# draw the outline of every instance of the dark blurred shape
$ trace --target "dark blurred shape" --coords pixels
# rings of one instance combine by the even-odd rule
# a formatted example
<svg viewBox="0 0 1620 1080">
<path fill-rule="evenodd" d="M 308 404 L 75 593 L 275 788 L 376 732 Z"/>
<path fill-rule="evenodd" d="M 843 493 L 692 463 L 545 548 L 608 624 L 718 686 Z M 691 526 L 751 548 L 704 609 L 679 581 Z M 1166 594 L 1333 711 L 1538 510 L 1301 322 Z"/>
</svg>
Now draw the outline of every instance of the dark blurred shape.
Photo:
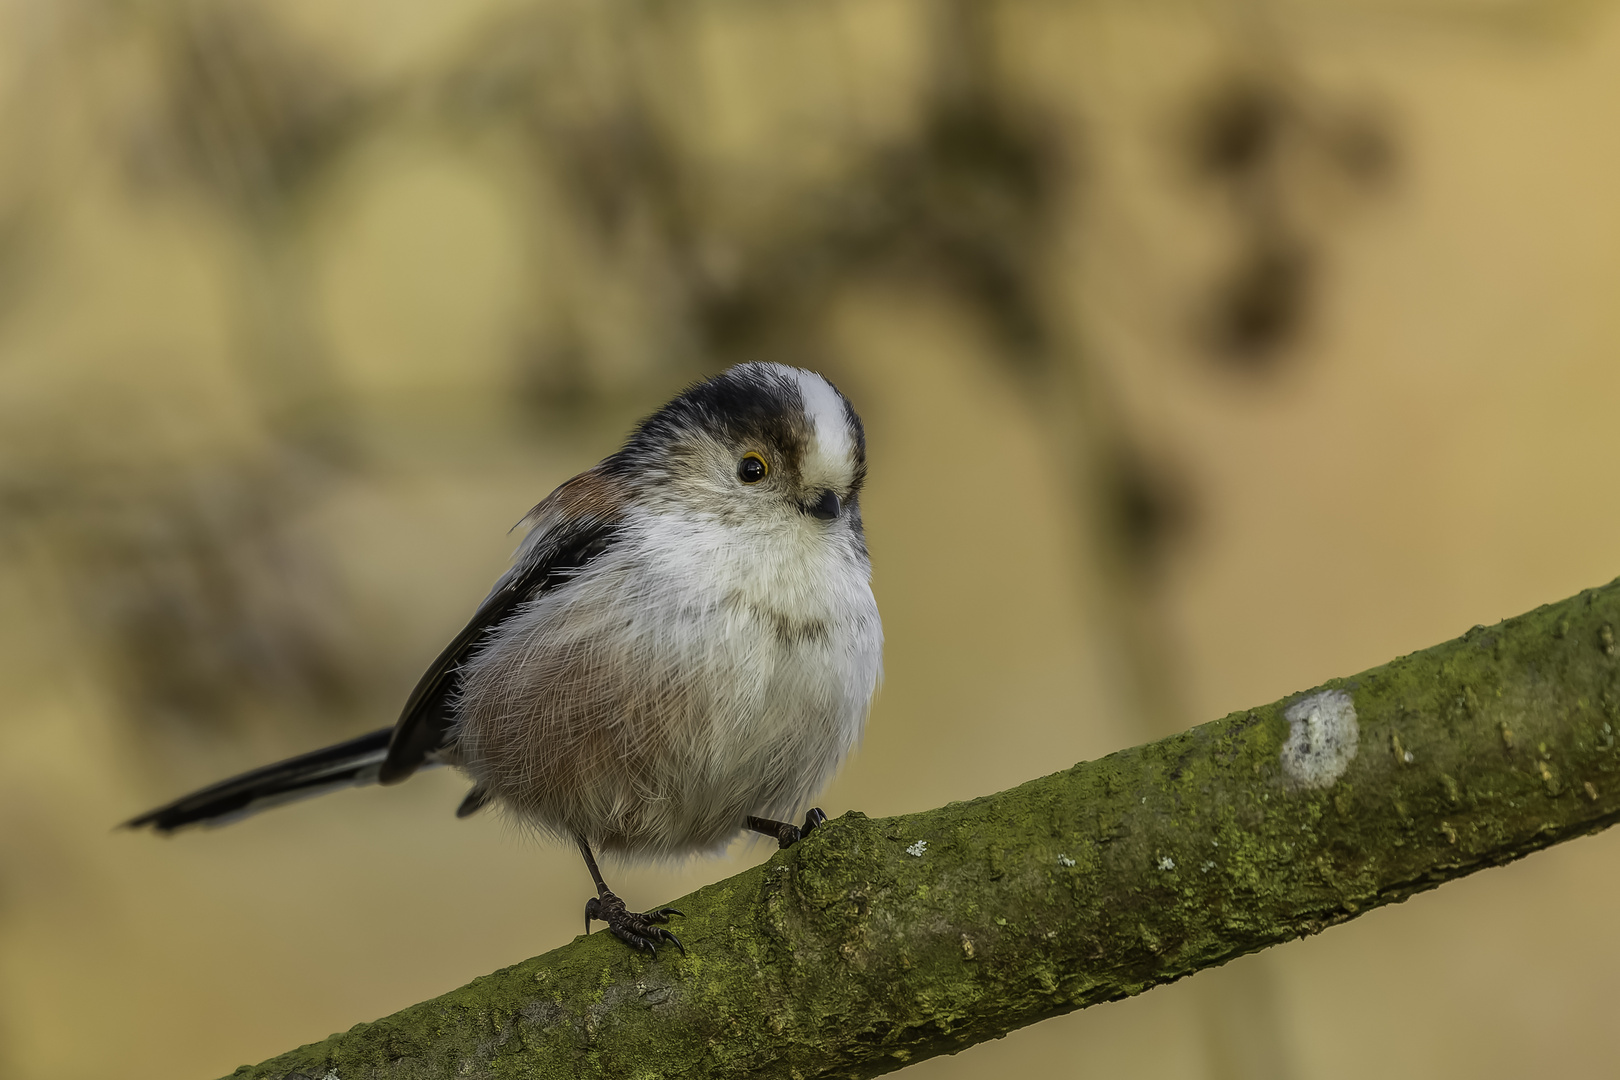
<svg viewBox="0 0 1620 1080">
<path fill-rule="evenodd" d="M 910 254 L 912 271 L 937 276 L 976 306 L 1006 345 L 1005 358 L 1025 364 L 1039 360 L 1051 337 L 1041 305 L 1040 258 L 1056 222 L 1061 158 L 1033 113 L 984 94 L 936 96 L 914 141 L 891 149 L 875 164 L 873 189 L 877 205 L 888 210 L 886 217 L 867 221 L 868 231 L 854 246 Z"/>
<path fill-rule="evenodd" d="M 1287 103 L 1273 86 L 1245 77 L 1235 77 L 1217 85 L 1204 100 L 1195 103 L 1188 133 L 1188 151 L 1194 168 L 1213 179 L 1228 182 L 1248 178 L 1267 165 L 1275 151 L 1287 118 Z"/>
<path fill-rule="evenodd" d="M 1237 266 L 1216 286 L 1211 315 L 1210 341 L 1216 355 L 1232 367 L 1262 375 L 1283 360 L 1287 349 L 1302 331 L 1311 298 L 1311 255 L 1304 245 L 1288 237 L 1264 238 L 1240 254 Z"/>
<path fill-rule="evenodd" d="M 1330 209 L 1347 186 L 1357 196 L 1390 178 L 1396 157 L 1392 135 L 1371 111 L 1330 102 L 1295 78 L 1244 70 L 1218 78 L 1190 108 L 1181 151 L 1197 181 L 1219 193 L 1238 227 L 1229 268 L 1213 283 L 1199 329 L 1206 354 L 1222 368 L 1252 376 L 1272 375 L 1297 355 L 1315 305 L 1322 254 L 1338 221 Z"/>
<path fill-rule="evenodd" d="M 161 60 L 164 89 L 156 131 L 162 141 L 136 162 L 139 173 L 154 178 L 176 166 L 242 212 L 257 215 L 280 211 L 307 192 L 341 151 L 364 129 L 378 102 L 362 94 L 339 74 L 338 69 L 251 2 L 174 5 L 147 25 Z M 155 150 L 169 161 L 152 161 L 148 155 Z"/>
<path fill-rule="evenodd" d="M 1399 163 L 1398 145 L 1387 121 L 1370 111 L 1348 114 L 1341 118 L 1332 134 L 1332 149 L 1343 173 L 1363 186 L 1369 187 L 1390 182 L 1395 176 Z"/>
<path fill-rule="evenodd" d="M 1151 462 L 1139 452 L 1121 446 L 1110 460 L 1105 475 L 1106 508 L 1111 511 L 1112 529 L 1128 567 L 1140 577 L 1151 578 L 1163 568 L 1171 548 L 1178 542 L 1185 540 L 1195 523 L 1194 502 L 1191 486 L 1181 474 L 1161 462 Z"/>
<path fill-rule="evenodd" d="M 118 702 L 143 733 L 232 732 L 266 721 L 293 728 L 342 723 L 368 687 L 347 600 L 323 546 L 293 527 L 313 487 L 289 483 L 287 470 L 253 462 L 200 462 L 182 465 L 86 456 L 83 445 L 49 451 L 12 444 L 0 483 L 0 549 L 10 561 L 24 560 L 54 579 Z M 119 438 L 139 443 L 139 435 L 126 429 Z"/>
<path fill-rule="evenodd" d="M 1038 262 L 1054 212 L 1058 154 L 1027 115 L 988 99 L 932 98 L 917 129 L 890 143 L 874 146 L 858 156 L 836 186 L 818 192 L 774 233 L 746 237 L 725 247 L 724 273 L 699 273 L 693 283 L 694 311 L 702 339 L 719 356 L 741 358 L 762 347 L 792 357 L 788 335 L 815 338 L 813 324 L 839 290 L 874 276 L 917 277 L 946 288 L 971 305 L 1006 347 L 996 355 L 1026 364 L 1036 362 L 1049 337 L 1040 303 Z"/>
<path fill-rule="evenodd" d="M 652 213 L 665 233 L 679 238 L 688 232 L 688 214 L 683 196 L 685 179 L 668 132 L 662 130 L 651 110 L 633 98 L 596 117 L 593 122 L 546 126 L 533 133 L 540 138 L 553 140 L 554 157 L 570 191 L 592 225 L 605 236 L 619 241 L 641 213 Z"/>
<path fill-rule="evenodd" d="M 986 319 L 1012 361 L 1039 365 L 1049 332 L 1039 299 L 1040 261 L 1055 215 L 1060 177 L 1058 149 L 1031 110 L 1001 100 L 984 80 L 941 79 L 924 104 L 919 124 L 885 142 L 842 146 L 847 160 L 830 181 L 783 202 L 778 212 L 737 221 L 709 200 L 708 178 L 669 112 L 650 99 L 627 50 L 623 70 L 580 72 L 578 58 L 561 44 L 571 32 L 556 16 L 529 12 L 498 22 L 452 70 L 441 96 L 448 120 L 463 132 L 476 125 L 514 140 L 527 151 L 520 159 L 545 177 L 545 191 L 562 193 L 613 272 L 636 282 L 659 365 L 683 377 L 741 360 L 767 359 L 826 367 L 837 363 L 824 342 L 829 304 L 844 290 L 874 276 L 918 276 L 949 289 Z M 543 408 L 579 407 L 597 382 L 591 373 L 604 363 L 590 337 L 565 330 L 536 335 L 543 343 L 526 349 L 516 372 L 523 399 Z M 563 311 L 559 320 L 566 328 L 588 322 L 581 312 Z"/>
<path fill-rule="evenodd" d="M 589 288 L 547 295 L 542 324 L 523 329 L 513 371 L 517 401 L 552 421 L 602 405 L 613 380 L 603 372 L 648 367 L 677 381 L 696 376 L 724 357 L 709 354 L 699 317 L 706 286 L 701 255 L 714 241 L 692 204 L 691 166 L 668 117 L 649 99 L 639 66 L 646 61 L 629 44 L 641 34 L 655 36 L 660 18 L 619 12 L 520 7 L 502 11 L 483 22 L 468 46 L 444 73 L 431 97 L 450 136 L 462 140 L 480 136 L 518 152 L 507 161 L 518 166 L 536 193 L 537 214 L 544 219 L 553 200 L 560 200 L 570 240 L 591 246 L 593 267 L 631 285 L 634 326 L 627 335 L 642 351 L 628 357 L 603 353 L 625 347 L 623 339 L 605 343 L 592 334 L 592 305 L 600 298 Z M 723 315 L 714 320 L 722 332 L 735 321 Z M 595 39 L 604 24 L 613 32 Z"/>
<path fill-rule="evenodd" d="M 92 630 L 127 709 L 144 726 L 229 730 L 261 716 L 295 713 L 294 724 L 319 720 L 353 705 L 359 693 L 357 669 L 340 590 L 320 550 L 288 533 L 297 497 L 272 473 L 256 467 L 174 473 L 153 484 L 154 477 L 129 477 L 85 500 L 85 490 L 52 521 L 72 556 L 69 587 Z"/>
</svg>

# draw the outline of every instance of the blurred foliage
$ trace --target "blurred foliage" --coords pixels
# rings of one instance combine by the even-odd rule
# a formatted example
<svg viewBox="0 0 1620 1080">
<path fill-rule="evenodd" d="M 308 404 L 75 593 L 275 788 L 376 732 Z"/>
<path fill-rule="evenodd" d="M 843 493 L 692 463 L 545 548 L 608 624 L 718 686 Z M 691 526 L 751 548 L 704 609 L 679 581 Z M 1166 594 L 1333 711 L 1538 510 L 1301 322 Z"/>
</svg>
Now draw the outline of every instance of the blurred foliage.
<svg viewBox="0 0 1620 1080">
<path fill-rule="evenodd" d="M 288 534 L 282 524 L 324 501 L 342 476 L 379 466 L 356 433 L 358 401 L 338 367 L 318 296 L 316 242 L 345 204 L 346 165 L 389 138 L 421 138 L 512 178 L 523 198 L 532 262 L 502 395 L 530 411 L 532 425 L 555 425 L 647 385 L 668 386 L 747 358 L 841 369 L 833 328 L 840 299 L 876 281 L 936 292 L 984 326 L 995 362 L 1050 423 L 1080 431 L 1061 480 L 1093 520 L 1125 607 L 1142 607 L 1197 501 L 1192 480 L 1160 449 L 1147 453 L 1073 329 L 1057 282 L 1067 238 L 1086 214 L 1089 143 L 1018 85 L 1004 42 L 1005 3 L 944 0 L 898 7 L 921 56 L 886 125 L 863 124 L 867 103 L 850 96 L 848 45 L 812 45 L 829 26 L 861 17 L 851 5 L 765 15 L 722 0 L 679 7 L 633 1 L 491 7 L 438 62 L 382 75 L 361 73 L 269 3 L 154 2 L 81 8 L 95 26 L 66 33 L 88 67 L 116 58 L 146 74 L 95 107 L 109 117 L 132 198 L 207 215 L 225 238 L 233 360 L 255 420 L 246 445 L 193 460 L 126 453 L 112 473 L 62 464 L 7 491 L 13 529 L 41 529 L 133 717 L 205 724 L 281 711 L 343 716 L 381 663 L 352 640 L 352 613 L 317 533 Z M 1372 112 L 1315 91 L 1278 61 L 1210 81 L 1189 104 L 1180 149 L 1200 194 L 1234 223 L 1226 271 L 1209 285 L 1198 341 L 1219 367 L 1261 377 L 1285 364 L 1308 323 L 1331 242 L 1335 190 L 1372 191 L 1393 172 L 1393 140 Z M 717 29 L 735 21 L 767 41 L 772 18 L 817 56 L 807 67 L 829 85 L 760 85 L 755 144 L 743 155 L 718 151 L 703 79 Z M 39 214 L 0 213 L 0 310 L 22 284 Z M 27 208 L 40 188 L 15 182 L 0 207 Z M 37 457 L 83 461 L 70 446 Z"/>
<path fill-rule="evenodd" d="M 376 102 L 360 93 L 333 62 L 284 28 L 269 7 L 242 3 L 174 5 L 152 8 L 143 25 L 161 82 L 148 123 L 150 134 L 162 143 L 146 146 L 147 154 L 131 163 L 150 174 L 188 180 L 249 222 L 267 218 L 266 227 L 285 227 L 276 216 L 316 193 L 337 156 L 376 119 Z"/>
</svg>

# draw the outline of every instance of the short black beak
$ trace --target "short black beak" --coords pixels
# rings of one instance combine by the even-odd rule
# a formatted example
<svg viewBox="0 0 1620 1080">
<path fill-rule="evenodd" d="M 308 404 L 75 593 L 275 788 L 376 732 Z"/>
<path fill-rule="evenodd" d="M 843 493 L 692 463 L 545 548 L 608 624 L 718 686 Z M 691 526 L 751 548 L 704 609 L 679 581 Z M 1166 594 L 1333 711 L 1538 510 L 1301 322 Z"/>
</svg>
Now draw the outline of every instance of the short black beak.
<svg viewBox="0 0 1620 1080">
<path fill-rule="evenodd" d="M 837 517 L 841 508 L 840 500 L 832 490 L 828 489 L 822 492 L 817 501 L 807 507 L 808 511 L 817 518 L 824 520 L 831 520 Z"/>
</svg>

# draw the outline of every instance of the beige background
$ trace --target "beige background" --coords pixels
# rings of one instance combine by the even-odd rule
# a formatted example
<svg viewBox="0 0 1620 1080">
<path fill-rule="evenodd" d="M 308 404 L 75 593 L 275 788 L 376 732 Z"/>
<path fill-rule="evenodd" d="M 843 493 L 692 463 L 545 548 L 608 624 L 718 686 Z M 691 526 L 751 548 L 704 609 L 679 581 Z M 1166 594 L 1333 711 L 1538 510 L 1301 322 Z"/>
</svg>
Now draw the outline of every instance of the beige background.
<svg viewBox="0 0 1620 1080">
<path fill-rule="evenodd" d="M 693 214 L 722 236 L 759 237 L 847 179 L 860 152 L 917 126 L 942 7 L 911 0 L 577 4 L 124 4 L 11 0 L 0 6 L 0 973 L 0 1075 L 27 1080 L 211 1076 L 386 1013 L 570 940 L 589 884 L 573 852 L 531 845 L 492 815 L 453 820 L 461 785 L 447 774 L 293 806 L 227 829 L 160 840 L 110 829 L 125 816 L 227 772 L 387 723 L 412 681 L 505 565 L 511 523 L 553 486 L 609 451 L 631 422 L 718 358 L 689 337 L 654 199 L 630 206 L 611 244 L 592 238 L 566 188 L 531 157 L 632 91 L 642 95 L 694 180 Z M 996 76 L 1074 157 L 1038 270 L 1061 372 L 1088 371 L 1091 413 L 1019 381 L 972 307 L 922 274 L 850 274 L 815 315 L 815 358 L 857 402 L 870 432 L 869 530 L 887 636 L 887 675 L 864 746 L 819 803 L 884 815 L 976 795 L 1379 663 L 1620 573 L 1620 364 L 1620 23 L 1608 6 L 1027 3 L 988 4 Z M 909 1072 L 915 1076 L 1279 1077 L 1609 1075 L 1620 1050 L 1611 1008 L 1620 985 L 1620 838 L 1581 840 L 1139 998 L 1051 1021 Z M 1295 106 L 1367 116 L 1393 149 L 1382 180 L 1347 183 L 1302 138 L 1267 183 L 1314 257 L 1308 321 L 1254 373 L 1214 359 L 1191 328 L 1242 233 L 1230 199 L 1190 178 L 1173 145 L 1193 101 L 1234 72 L 1278 87 Z M 1102 430 L 1125 434 L 1183 496 L 1188 523 L 1140 588 L 1100 550 L 1097 506 L 1073 481 Z M 470 121 L 443 102 L 509 92 L 467 74 L 510 52 L 514 70 L 552 72 L 534 123 Z M 631 903 L 657 904 L 764 857 L 742 845 L 725 860 L 616 871 Z M 1163 687 L 1152 707 L 1126 672 L 1145 639 Z"/>
</svg>

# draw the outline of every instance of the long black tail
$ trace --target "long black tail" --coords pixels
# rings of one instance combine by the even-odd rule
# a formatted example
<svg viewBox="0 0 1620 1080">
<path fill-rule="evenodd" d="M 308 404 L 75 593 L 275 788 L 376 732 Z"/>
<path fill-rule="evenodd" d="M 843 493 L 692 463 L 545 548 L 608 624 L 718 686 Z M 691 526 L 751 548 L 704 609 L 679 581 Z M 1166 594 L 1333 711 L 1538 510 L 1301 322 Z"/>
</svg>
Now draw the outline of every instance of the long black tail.
<svg viewBox="0 0 1620 1080">
<path fill-rule="evenodd" d="M 328 747 L 247 772 L 202 789 L 124 822 L 127 828 L 150 828 L 164 834 L 192 825 L 220 825 L 235 821 L 265 809 L 342 788 L 374 784 L 386 754 L 393 728 L 389 727 Z"/>
</svg>

